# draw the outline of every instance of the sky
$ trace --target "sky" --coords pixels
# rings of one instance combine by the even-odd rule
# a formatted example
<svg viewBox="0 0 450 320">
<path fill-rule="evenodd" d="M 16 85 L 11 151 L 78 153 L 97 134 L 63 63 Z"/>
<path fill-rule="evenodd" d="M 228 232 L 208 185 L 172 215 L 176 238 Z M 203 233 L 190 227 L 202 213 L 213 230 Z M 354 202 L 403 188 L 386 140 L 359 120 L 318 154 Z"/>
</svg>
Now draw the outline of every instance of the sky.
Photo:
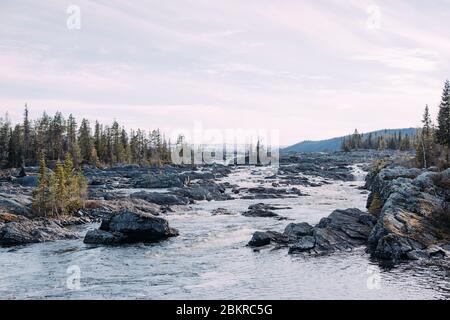
<svg viewBox="0 0 450 320">
<path fill-rule="evenodd" d="M 357 127 L 361 133 L 379 129 L 419 126 L 425 104 L 429 104 L 432 114 L 436 115 L 444 80 L 450 77 L 450 0 L 398 0 L 394 1 L 336 0 L 303 1 L 299 0 L 170 0 L 44 1 L 0 0 L 0 114 L 7 112 L 13 121 L 20 121 L 26 102 L 33 118 L 45 111 L 51 114 L 57 111 L 107 123 L 117 119 L 128 128 L 161 129 L 168 134 L 183 128 L 188 129 L 200 124 L 205 129 L 225 130 L 252 129 L 278 131 L 280 145 L 289 145 L 306 139 L 314 140 L 349 134 Z"/>
</svg>

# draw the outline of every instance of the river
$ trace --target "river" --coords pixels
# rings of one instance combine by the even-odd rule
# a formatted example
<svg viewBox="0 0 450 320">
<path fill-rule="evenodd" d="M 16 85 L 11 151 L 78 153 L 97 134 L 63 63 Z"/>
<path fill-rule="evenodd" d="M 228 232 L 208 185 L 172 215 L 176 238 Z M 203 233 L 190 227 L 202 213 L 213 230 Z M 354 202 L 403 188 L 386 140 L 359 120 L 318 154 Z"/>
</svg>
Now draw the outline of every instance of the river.
<svg viewBox="0 0 450 320">
<path fill-rule="evenodd" d="M 7 299 L 442 299 L 450 297 L 450 289 L 446 272 L 436 267 L 422 267 L 413 263 L 401 264 L 393 268 L 382 267 L 365 253 L 364 248 L 318 257 L 289 255 L 286 249 L 263 248 L 259 252 L 245 246 L 255 230 L 275 230 L 282 231 L 289 222 L 309 222 L 313 225 L 336 209 L 357 208 L 364 209 L 367 196 L 359 187 L 363 184 L 363 173 L 356 165 L 354 169 L 356 182 L 335 182 L 318 187 L 299 187 L 307 196 L 284 199 L 260 200 L 256 201 L 289 206 L 293 209 L 280 210 L 276 212 L 292 221 L 282 221 L 271 218 L 245 217 L 239 214 L 257 200 L 239 200 L 202 202 L 192 205 L 192 209 L 167 215 L 170 225 L 180 230 L 180 236 L 155 244 L 141 244 L 116 247 L 96 247 L 83 244 L 82 240 L 59 241 L 12 248 L 0 248 L 0 298 Z M 223 180 L 244 186 L 261 185 L 264 181 L 257 169 L 240 168 Z M 220 207 L 236 213 L 229 215 L 213 215 L 210 211 Z M 81 234 L 99 225 L 90 225 L 80 228 Z M 73 286 L 73 277 L 79 275 L 79 286 Z"/>
</svg>

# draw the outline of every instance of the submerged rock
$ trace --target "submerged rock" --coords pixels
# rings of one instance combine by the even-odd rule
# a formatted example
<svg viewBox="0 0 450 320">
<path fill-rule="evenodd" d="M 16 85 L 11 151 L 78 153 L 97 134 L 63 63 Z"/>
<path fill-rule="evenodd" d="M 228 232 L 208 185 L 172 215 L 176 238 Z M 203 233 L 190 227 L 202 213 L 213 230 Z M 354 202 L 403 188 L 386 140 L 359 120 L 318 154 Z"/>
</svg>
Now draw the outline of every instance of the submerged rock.
<svg viewBox="0 0 450 320">
<path fill-rule="evenodd" d="M 125 243 L 148 242 L 154 242 L 178 235 L 179 234 L 176 229 L 169 227 L 168 221 L 162 218 L 143 213 L 140 214 L 125 210 L 118 214 L 109 218 L 104 218 L 99 229 L 100 230 L 92 230 L 87 233 L 85 237 L 84 242 L 88 244 L 116 244 Z"/>
<path fill-rule="evenodd" d="M 279 219 L 286 219 L 273 212 L 273 210 L 290 209 L 292 209 L 289 207 L 281 207 L 268 204 L 261 203 L 257 203 L 259 204 L 250 205 L 247 211 L 246 211 L 241 215 L 248 217 L 275 217 Z"/>
<path fill-rule="evenodd" d="M 244 191 L 248 194 L 242 196 L 241 199 L 268 199 L 287 198 L 291 198 L 300 196 L 304 196 L 307 194 L 302 193 L 299 189 L 295 188 L 269 188 L 262 186 L 257 187 L 239 190 L 240 192 Z"/>
<path fill-rule="evenodd" d="M 211 211 L 212 215 L 234 215 L 235 213 L 227 209 L 223 208 L 219 208 L 215 209 Z"/>
</svg>

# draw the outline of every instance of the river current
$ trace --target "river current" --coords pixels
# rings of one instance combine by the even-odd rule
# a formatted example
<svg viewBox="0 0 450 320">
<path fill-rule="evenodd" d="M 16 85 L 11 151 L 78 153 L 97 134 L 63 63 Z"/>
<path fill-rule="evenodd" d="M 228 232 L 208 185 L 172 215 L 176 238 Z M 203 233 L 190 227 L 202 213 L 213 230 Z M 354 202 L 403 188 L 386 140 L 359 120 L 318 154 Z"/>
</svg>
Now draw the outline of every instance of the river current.
<svg viewBox="0 0 450 320">
<path fill-rule="evenodd" d="M 203 202 L 192 205 L 192 209 L 168 214 L 169 224 L 180 231 L 180 236 L 159 243 L 110 247 L 85 245 L 81 240 L 59 241 L 12 248 L 0 248 L 0 298 L 5 299 L 444 299 L 450 297 L 450 287 L 446 272 L 434 266 L 421 266 L 409 263 L 390 268 L 381 266 L 366 254 L 364 248 L 318 257 L 289 255 L 286 249 L 265 248 L 255 251 L 246 246 L 254 231 L 275 230 L 282 231 L 289 222 L 307 222 L 313 225 L 336 209 L 356 208 L 365 209 L 367 194 L 357 187 L 363 185 L 363 172 L 355 165 L 354 170 L 356 180 L 351 182 L 334 182 L 318 187 L 298 187 L 309 195 L 295 198 L 262 200 L 238 200 Z M 290 220 L 281 221 L 271 218 L 245 217 L 239 214 L 256 201 L 293 207 L 276 212 Z M 222 180 L 243 186 L 257 186 L 264 183 L 264 175 L 253 168 L 240 168 Z M 221 207 L 235 213 L 230 215 L 212 215 L 211 210 Z M 90 225 L 79 228 L 81 234 L 99 225 Z"/>
</svg>

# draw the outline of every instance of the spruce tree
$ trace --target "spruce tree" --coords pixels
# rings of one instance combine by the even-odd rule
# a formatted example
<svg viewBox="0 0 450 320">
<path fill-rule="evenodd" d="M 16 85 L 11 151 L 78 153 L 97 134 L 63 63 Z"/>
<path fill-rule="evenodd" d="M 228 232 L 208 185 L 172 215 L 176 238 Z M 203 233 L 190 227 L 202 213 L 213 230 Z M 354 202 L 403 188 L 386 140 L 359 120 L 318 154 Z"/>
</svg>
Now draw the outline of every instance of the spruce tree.
<svg viewBox="0 0 450 320">
<path fill-rule="evenodd" d="M 22 130 L 20 125 L 16 125 L 14 129 L 15 130 L 10 130 L 10 139 L 8 149 L 8 165 L 11 167 L 17 167 L 23 164 L 23 157 Z"/>
<path fill-rule="evenodd" d="M 92 147 L 91 150 L 90 161 L 90 165 L 92 165 L 94 167 L 98 167 L 99 165 L 99 159 L 97 151 L 95 147 Z"/>
<path fill-rule="evenodd" d="M 432 134 L 433 127 L 431 119 L 429 112 L 429 107 L 426 105 L 422 120 L 423 126 L 419 135 L 416 148 L 416 160 L 419 166 L 425 168 L 429 167 L 432 163 L 433 153 L 433 141 L 432 137 L 433 133 Z"/>
<path fill-rule="evenodd" d="M 61 112 L 56 112 L 50 124 L 50 140 L 51 142 L 49 146 L 52 151 L 51 155 L 51 159 L 54 160 L 62 158 L 64 154 L 64 137 L 66 129 L 65 121 Z"/>
<path fill-rule="evenodd" d="M 54 186 L 56 211 L 57 214 L 64 214 L 67 201 L 67 184 L 64 167 L 58 159 L 55 167 L 55 171 L 54 175 L 56 179 L 55 181 L 56 185 Z"/>
<path fill-rule="evenodd" d="M 38 184 L 36 188 L 33 192 L 33 198 L 32 207 L 34 212 L 39 215 L 47 215 L 47 211 L 49 187 L 49 179 L 48 181 L 46 162 L 44 153 L 41 153 L 40 158 L 39 167 L 39 171 Z"/>
<path fill-rule="evenodd" d="M 7 165 L 8 159 L 8 153 L 10 137 L 10 127 L 11 125 L 8 116 L 7 112 L 4 118 L 0 118 L 0 168 L 1 168 Z"/>
<path fill-rule="evenodd" d="M 73 159 L 75 166 L 79 166 L 78 165 L 81 161 L 81 153 L 77 137 L 77 124 L 75 119 L 72 114 L 70 114 L 67 123 L 67 142 L 68 146 L 67 150 L 71 155 Z"/>
<path fill-rule="evenodd" d="M 24 113 L 23 126 L 23 134 L 24 162 L 26 163 L 31 160 L 32 160 L 31 149 L 31 124 L 29 118 L 29 113 L 28 108 L 26 103 L 25 105 Z"/>
<path fill-rule="evenodd" d="M 436 142 L 446 147 L 447 151 L 447 163 L 450 162 L 450 106 L 450 82 L 447 80 L 445 83 L 442 95 L 441 104 L 440 102 L 438 117 L 437 121 L 436 138 Z"/>
<path fill-rule="evenodd" d="M 90 125 L 88 120 L 84 119 L 83 119 L 80 126 L 79 132 L 78 143 L 80 147 L 80 159 L 82 163 L 91 163 L 91 157 L 92 149 L 94 146 L 91 136 L 91 130 Z"/>
</svg>

